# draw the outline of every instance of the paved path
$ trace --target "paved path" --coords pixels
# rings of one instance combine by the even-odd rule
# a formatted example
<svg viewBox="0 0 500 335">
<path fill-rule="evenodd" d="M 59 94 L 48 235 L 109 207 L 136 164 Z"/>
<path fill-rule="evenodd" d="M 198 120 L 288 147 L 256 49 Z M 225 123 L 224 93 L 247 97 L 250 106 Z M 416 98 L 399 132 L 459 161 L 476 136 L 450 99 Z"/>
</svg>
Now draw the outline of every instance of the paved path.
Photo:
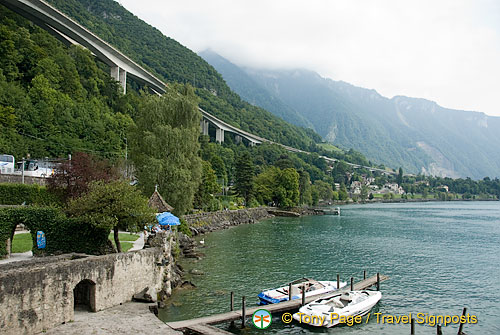
<svg viewBox="0 0 500 335">
<path fill-rule="evenodd" d="M 0 260 L 0 264 L 10 263 L 13 262 L 27 260 L 31 259 L 33 257 L 32 255 L 32 251 L 26 251 L 28 252 L 20 253 L 12 253 L 8 259 L 2 259 Z"/>
<path fill-rule="evenodd" d="M 40 334 L 55 335 L 75 335 L 90 334 L 94 335 L 117 334 L 137 334 L 160 335 L 182 334 L 182 332 L 176 331 L 168 326 L 149 311 L 149 304 L 130 302 L 118 306 L 95 313 L 79 311 L 75 311 L 74 321 L 56 327 Z"/>
<path fill-rule="evenodd" d="M 135 241 L 133 243 L 133 247 L 130 249 L 128 250 L 131 251 L 139 250 L 143 249 L 144 245 L 144 234 L 145 233 L 141 232 L 139 238 Z"/>
</svg>

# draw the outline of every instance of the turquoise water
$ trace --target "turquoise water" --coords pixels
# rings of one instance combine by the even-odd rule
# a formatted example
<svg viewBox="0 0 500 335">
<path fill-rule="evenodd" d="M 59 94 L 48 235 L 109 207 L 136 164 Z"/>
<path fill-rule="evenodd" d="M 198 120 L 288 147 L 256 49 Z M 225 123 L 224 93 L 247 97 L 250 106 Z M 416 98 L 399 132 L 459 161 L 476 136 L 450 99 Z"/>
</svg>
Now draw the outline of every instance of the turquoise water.
<svg viewBox="0 0 500 335">
<path fill-rule="evenodd" d="M 342 280 L 347 281 L 352 276 L 360 280 L 365 269 L 370 276 L 378 272 L 389 275 L 391 280 L 381 283 L 382 299 L 373 311 L 389 315 L 425 313 L 432 315 L 460 315 L 463 307 L 478 318 L 478 324 L 465 326 L 466 334 L 500 334 L 500 202 L 440 202 L 432 203 L 352 205 L 342 207 L 342 216 L 320 216 L 297 218 L 275 218 L 251 225 L 244 225 L 205 235 L 205 247 L 199 250 L 207 255 L 201 261 L 184 261 L 186 271 L 194 268 L 205 272 L 204 276 L 192 276 L 196 289 L 176 291 L 167 307 L 159 313 L 163 321 L 180 320 L 228 311 L 230 291 L 235 291 L 235 307 L 239 309 L 242 294 L 246 296 L 248 306 L 258 303 L 257 294 L 265 288 L 275 287 L 292 279 L 305 276 L 321 280 L 333 280 L 339 272 Z M 232 329 L 235 333 L 250 334 L 274 333 L 285 334 L 328 332 L 342 334 L 410 334 L 410 324 L 380 324 L 372 317 L 369 323 L 349 327 L 345 326 L 331 329 L 313 329 L 293 323 L 286 325 L 279 320 L 281 315 L 276 315 L 270 328 L 261 331 L 251 326 L 244 330 Z M 436 334 L 436 329 L 429 326 L 416 324 L 416 334 Z M 443 327 L 443 334 L 456 334 L 458 325 Z M 229 324 L 219 326 L 228 329 Z"/>
</svg>

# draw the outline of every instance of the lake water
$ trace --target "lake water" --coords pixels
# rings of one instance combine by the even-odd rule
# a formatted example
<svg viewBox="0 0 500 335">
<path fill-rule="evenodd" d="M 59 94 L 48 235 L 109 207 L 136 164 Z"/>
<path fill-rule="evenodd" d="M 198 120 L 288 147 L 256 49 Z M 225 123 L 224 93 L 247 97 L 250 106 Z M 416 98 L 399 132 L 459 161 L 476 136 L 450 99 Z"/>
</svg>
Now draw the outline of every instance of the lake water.
<svg viewBox="0 0 500 335">
<path fill-rule="evenodd" d="M 165 321 L 181 320 L 229 311 L 230 290 L 235 292 L 235 308 L 240 308 L 242 295 L 247 296 L 247 305 L 254 306 L 258 301 L 257 294 L 265 288 L 271 288 L 303 276 L 311 277 L 320 280 L 335 280 L 337 272 L 341 274 L 341 280 L 348 282 L 351 276 L 361 280 L 365 269 L 369 276 L 379 272 L 389 276 L 391 280 L 381 283 L 382 299 L 372 312 L 380 312 L 386 315 L 398 315 L 424 313 L 431 315 L 460 315 L 463 307 L 467 307 L 469 313 L 477 316 L 478 324 L 465 326 L 466 334 L 500 334 L 500 202 L 433 202 L 428 203 L 354 205 L 341 207 L 342 216 L 316 216 L 297 218 L 275 218 L 251 225 L 244 225 L 205 235 L 205 247 L 199 250 L 207 255 L 201 261 L 187 261 L 183 263 L 186 270 L 197 269 L 206 273 L 202 276 L 190 276 L 198 288 L 175 291 L 167 307 L 160 311 L 160 318 Z M 284 324 L 279 315 L 274 315 L 271 327 L 265 330 L 258 330 L 251 325 L 240 332 L 238 320 L 232 332 L 244 334 L 278 333 L 283 334 L 302 334 L 324 332 L 339 334 L 410 334 L 410 324 L 380 324 L 373 318 L 366 324 L 325 329 L 313 329 L 296 323 Z M 416 334 L 436 334 L 436 329 L 429 326 L 416 324 Z M 443 334 L 456 334 L 458 325 L 443 327 Z M 221 328 L 228 329 L 229 324 L 222 324 Z"/>
</svg>

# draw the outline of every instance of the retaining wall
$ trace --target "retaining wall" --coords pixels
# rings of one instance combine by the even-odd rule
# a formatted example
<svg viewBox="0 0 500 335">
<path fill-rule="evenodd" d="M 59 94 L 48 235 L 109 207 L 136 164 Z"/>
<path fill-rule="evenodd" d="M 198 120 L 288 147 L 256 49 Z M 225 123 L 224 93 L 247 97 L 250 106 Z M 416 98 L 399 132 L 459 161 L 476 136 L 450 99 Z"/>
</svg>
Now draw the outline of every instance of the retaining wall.
<svg viewBox="0 0 500 335">
<path fill-rule="evenodd" d="M 95 291 L 90 308 L 99 311 L 131 300 L 133 295 L 149 288 L 151 293 L 159 291 L 162 287 L 166 267 L 162 264 L 165 246 L 164 248 L 151 248 L 138 251 L 100 256 L 85 256 L 76 260 L 74 255 L 62 255 L 0 265 L 0 334 L 30 334 L 40 332 L 60 324 L 73 320 L 74 316 L 74 296 L 73 291 L 77 285 L 84 280 L 95 284 Z"/>
</svg>

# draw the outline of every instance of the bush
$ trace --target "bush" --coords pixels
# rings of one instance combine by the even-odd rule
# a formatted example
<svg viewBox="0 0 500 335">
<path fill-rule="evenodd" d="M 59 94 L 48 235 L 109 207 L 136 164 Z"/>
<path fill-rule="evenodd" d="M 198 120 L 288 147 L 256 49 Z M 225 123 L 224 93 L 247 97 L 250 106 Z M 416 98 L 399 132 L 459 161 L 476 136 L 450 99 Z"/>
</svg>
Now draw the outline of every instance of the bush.
<svg viewBox="0 0 500 335">
<path fill-rule="evenodd" d="M 192 233 L 189 227 L 189 226 L 185 220 L 181 218 L 180 221 L 181 224 L 178 227 L 178 231 L 188 236 L 188 237 L 192 237 Z"/>
<path fill-rule="evenodd" d="M 49 192 L 45 186 L 40 186 L 36 184 L 29 185 L 27 184 L 0 183 L 0 204 L 7 205 L 19 205 L 23 204 L 30 205 L 39 205 L 48 206 L 56 204 L 56 205 L 60 204 L 59 199 L 53 194 Z"/>
<path fill-rule="evenodd" d="M 0 245 L 5 246 L 7 239 L 11 238 L 17 224 L 23 224 L 30 230 L 33 243 L 33 251 L 34 255 L 56 254 L 75 252 L 91 254 L 103 254 L 113 249 L 108 239 L 109 230 L 99 229 L 92 226 L 77 219 L 67 217 L 61 210 L 47 207 L 26 207 L 24 208 L 6 208 L 0 209 Z M 36 248 L 36 235 L 37 231 L 44 231 L 46 238 L 46 249 L 40 249 Z M 6 255 L 8 250 L 4 247 L 0 247 L 0 257 Z"/>
</svg>

